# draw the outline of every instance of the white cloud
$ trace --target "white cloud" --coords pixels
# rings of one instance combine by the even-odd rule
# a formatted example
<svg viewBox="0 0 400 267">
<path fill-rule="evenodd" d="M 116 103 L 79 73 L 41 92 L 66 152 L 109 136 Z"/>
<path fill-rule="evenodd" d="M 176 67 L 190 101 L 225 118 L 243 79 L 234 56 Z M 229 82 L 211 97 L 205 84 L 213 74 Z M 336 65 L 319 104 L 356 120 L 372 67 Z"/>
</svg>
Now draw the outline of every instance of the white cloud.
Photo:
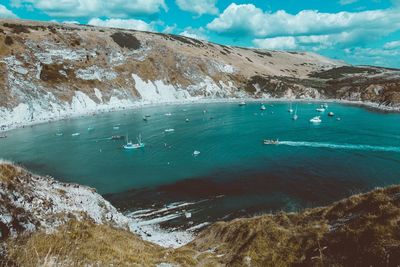
<svg viewBox="0 0 400 267">
<path fill-rule="evenodd" d="M 253 40 L 254 45 L 255 45 L 259 48 L 265 49 L 276 50 L 293 50 L 298 48 L 298 44 L 295 38 L 295 37 L 290 36 L 287 36 L 283 37 L 277 37 L 273 38 L 257 39 Z"/>
<path fill-rule="evenodd" d="M 189 11 L 187 12 L 195 13 L 200 16 L 206 14 L 208 14 L 215 15 L 219 13 L 219 11 L 216 5 L 217 0 L 176 0 L 176 3 L 179 8 L 184 11 Z"/>
<path fill-rule="evenodd" d="M 0 18 L 17 18 L 17 17 L 12 11 L 8 9 L 3 5 L 0 4 Z"/>
<path fill-rule="evenodd" d="M 386 42 L 388 43 L 384 44 L 383 48 L 388 49 L 400 48 L 400 41 L 393 41 L 389 42 Z"/>
<path fill-rule="evenodd" d="M 94 15 L 99 17 L 103 16 L 125 18 L 131 15 L 149 15 L 157 13 L 162 9 L 167 10 L 167 7 L 164 0 L 57 0 L 59 1 L 51 0 L 11 0 L 14 7 L 22 7 L 30 9 L 34 8 L 40 10 L 49 15 L 55 17 L 90 17 Z"/>
<path fill-rule="evenodd" d="M 92 18 L 88 23 L 89 25 L 105 27 L 116 28 L 128 29 L 144 31 L 154 31 L 154 29 L 153 24 L 149 24 L 141 20 L 131 19 L 108 19 L 104 20 L 97 18 Z"/>
<path fill-rule="evenodd" d="M 208 38 L 206 35 L 204 28 L 195 29 L 190 27 L 187 27 L 185 30 L 178 34 L 180 35 L 195 39 L 202 40 L 208 40 Z"/>
<path fill-rule="evenodd" d="M 369 32 L 373 30 L 380 34 L 393 32 L 400 29 L 400 21 L 399 10 L 393 9 L 365 11 L 359 12 L 322 13 L 312 10 L 304 10 L 294 15 L 290 14 L 285 11 L 281 10 L 274 13 L 264 12 L 252 4 L 248 4 L 238 5 L 234 3 L 226 8 L 221 15 L 208 24 L 207 28 L 218 33 L 229 34 L 236 34 L 241 33 L 256 37 L 269 37 L 289 35 L 308 35 L 331 34 L 343 32 L 343 31 L 364 30 Z"/>
</svg>

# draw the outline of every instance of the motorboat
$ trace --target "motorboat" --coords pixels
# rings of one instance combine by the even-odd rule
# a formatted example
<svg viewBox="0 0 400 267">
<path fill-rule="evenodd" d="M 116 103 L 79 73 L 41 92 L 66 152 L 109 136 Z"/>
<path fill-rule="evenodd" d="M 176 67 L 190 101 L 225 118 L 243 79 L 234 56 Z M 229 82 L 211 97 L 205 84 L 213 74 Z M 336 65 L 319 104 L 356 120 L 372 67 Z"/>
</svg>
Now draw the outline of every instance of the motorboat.
<svg viewBox="0 0 400 267">
<path fill-rule="evenodd" d="M 70 135 L 74 137 L 76 136 L 79 136 L 81 134 L 77 132 L 78 133 L 74 133 Z"/>
<path fill-rule="evenodd" d="M 196 156 L 200 154 L 200 151 L 195 150 L 193 153 L 193 156 Z"/>
<path fill-rule="evenodd" d="M 185 122 L 189 122 L 190 121 L 187 117 L 185 120 Z"/>
<path fill-rule="evenodd" d="M 119 126 L 115 126 L 114 125 L 113 130 L 119 130 L 120 127 Z"/>
<path fill-rule="evenodd" d="M 315 116 L 317 117 L 314 117 L 311 119 L 310 120 L 311 123 L 315 123 L 315 124 L 323 122 L 322 121 L 320 117 L 321 116 Z"/>
<path fill-rule="evenodd" d="M 264 111 L 265 109 L 266 111 L 266 108 L 264 104 L 261 104 L 260 110 Z"/>
<path fill-rule="evenodd" d="M 276 140 L 270 139 L 267 139 L 263 140 L 263 143 L 266 145 L 277 145 L 279 144 L 279 140 L 277 138 Z"/>
<path fill-rule="evenodd" d="M 333 112 L 330 112 L 329 111 L 328 116 L 333 117 L 334 115 L 334 113 Z"/>
<path fill-rule="evenodd" d="M 172 132 L 176 131 L 172 128 L 168 129 L 165 129 L 164 132 L 169 133 L 167 132 Z"/>
<path fill-rule="evenodd" d="M 247 104 L 243 101 L 242 100 L 239 104 L 239 106 L 245 106 Z"/>
<path fill-rule="evenodd" d="M 166 113 L 163 115 L 168 116 L 172 116 L 172 114 L 170 113 Z"/>
<path fill-rule="evenodd" d="M 325 110 L 325 108 L 324 107 L 320 107 L 315 110 L 319 112 L 324 112 Z"/>
<path fill-rule="evenodd" d="M 147 122 L 148 120 L 149 119 L 145 116 L 143 116 L 143 121 Z"/>
<path fill-rule="evenodd" d="M 137 139 L 138 143 L 134 144 L 134 143 L 131 142 L 133 141 L 127 141 L 126 146 L 125 144 L 123 147 L 123 148 L 129 150 L 133 149 L 137 149 L 145 147 L 145 145 L 142 141 L 141 139 L 141 135 L 139 135 Z M 128 140 L 128 134 L 126 139 L 127 140 Z"/>
</svg>

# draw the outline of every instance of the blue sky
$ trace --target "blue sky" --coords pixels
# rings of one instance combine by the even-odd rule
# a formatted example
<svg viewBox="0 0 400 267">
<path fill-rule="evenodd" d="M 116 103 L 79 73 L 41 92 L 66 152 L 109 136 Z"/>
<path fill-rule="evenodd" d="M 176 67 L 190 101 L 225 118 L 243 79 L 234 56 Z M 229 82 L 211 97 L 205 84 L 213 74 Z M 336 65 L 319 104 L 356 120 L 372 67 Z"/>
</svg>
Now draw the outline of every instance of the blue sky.
<svg viewBox="0 0 400 267">
<path fill-rule="evenodd" d="M 0 0 L 0 17 L 65 22 L 75 22 L 103 26 L 136 29 L 178 34 L 224 44 L 278 50 L 313 51 L 334 58 L 340 59 L 353 64 L 366 64 L 400 68 L 400 0 L 238 0 L 234 1 L 216 0 Z"/>
</svg>

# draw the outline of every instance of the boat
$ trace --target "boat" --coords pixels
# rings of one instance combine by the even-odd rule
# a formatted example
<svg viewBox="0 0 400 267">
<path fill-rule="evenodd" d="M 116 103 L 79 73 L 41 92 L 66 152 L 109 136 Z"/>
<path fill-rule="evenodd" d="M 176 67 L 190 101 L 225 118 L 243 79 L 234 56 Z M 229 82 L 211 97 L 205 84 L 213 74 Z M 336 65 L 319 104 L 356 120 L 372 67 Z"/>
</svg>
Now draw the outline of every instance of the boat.
<svg viewBox="0 0 400 267">
<path fill-rule="evenodd" d="M 315 123 L 315 124 L 323 122 L 322 121 L 320 118 L 320 116 L 315 116 L 317 117 L 314 117 L 311 119 L 310 120 L 311 123 Z"/>
<path fill-rule="evenodd" d="M 77 132 L 78 133 L 74 133 L 70 136 L 79 136 L 81 134 Z"/>
<path fill-rule="evenodd" d="M 150 117 L 152 116 L 148 114 L 147 114 L 143 117 L 147 117 L 145 118 Z"/>
<path fill-rule="evenodd" d="M 63 136 L 63 133 L 59 132 L 55 134 L 57 135 L 55 136 Z"/>
<path fill-rule="evenodd" d="M 292 120 L 297 120 L 298 119 L 297 110 L 297 104 L 295 110 L 293 117 L 292 116 Z"/>
<path fill-rule="evenodd" d="M 195 150 L 193 153 L 193 156 L 196 156 L 200 154 L 200 151 Z"/>
<path fill-rule="evenodd" d="M 0 135 L 0 138 L 7 138 L 7 135 Z"/>
<path fill-rule="evenodd" d="M 266 145 L 277 145 L 279 144 L 279 140 L 278 139 L 274 140 L 270 139 L 267 139 L 263 140 L 263 143 Z"/>
<path fill-rule="evenodd" d="M 119 126 L 115 126 L 114 125 L 113 130 L 119 130 L 120 127 Z"/>
<path fill-rule="evenodd" d="M 245 106 L 247 104 L 243 101 L 242 100 L 239 104 L 239 106 Z"/>
<path fill-rule="evenodd" d="M 261 104 L 260 110 L 266 110 L 266 108 L 264 104 Z"/>
<path fill-rule="evenodd" d="M 340 121 L 342 119 L 339 117 L 335 119 L 338 121 Z"/>
<path fill-rule="evenodd" d="M 88 127 L 87 130 L 89 131 L 93 131 L 94 129 L 94 127 Z"/>
<path fill-rule="evenodd" d="M 289 113 L 293 113 L 292 103 L 290 101 L 290 105 L 288 111 Z"/>
<path fill-rule="evenodd" d="M 328 104 L 326 103 L 324 103 L 323 106 L 326 110 L 328 108 Z"/>
<path fill-rule="evenodd" d="M 172 132 L 176 131 L 172 128 L 168 129 L 165 129 L 164 132 Z"/>
<path fill-rule="evenodd" d="M 148 120 L 146 116 L 143 116 L 143 121 L 147 122 Z"/>
<path fill-rule="evenodd" d="M 185 120 L 185 122 L 189 122 L 190 121 L 187 117 Z"/>
<path fill-rule="evenodd" d="M 329 111 L 328 116 L 333 117 L 334 115 L 334 113 L 333 112 L 330 112 Z"/>
<path fill-rule="evenodd" d="M 163 115 L 168 116 L 172 116 L 172 114 L 170 113 L 166 113 Z"/>
<path fill-rule="evenodd" d="M 319 112 L 323 112 L 326 110 L 324 109 L 326 108 L 320 107 L 315 110 Z"/>
<path fill-rule="evenodd" d="M 135 149 L 143 148 L 146 145 L 142 142 L 141 138 L 141 135 L 139 135 L 137 139 L 138 143 L 134 144 L 133 145 L 132 141 L 128 141 L 128 134 L 126 138 L 127 142 L 126 145 L 123 146 L 123 148 L 128 150 Z"/>
</svg>

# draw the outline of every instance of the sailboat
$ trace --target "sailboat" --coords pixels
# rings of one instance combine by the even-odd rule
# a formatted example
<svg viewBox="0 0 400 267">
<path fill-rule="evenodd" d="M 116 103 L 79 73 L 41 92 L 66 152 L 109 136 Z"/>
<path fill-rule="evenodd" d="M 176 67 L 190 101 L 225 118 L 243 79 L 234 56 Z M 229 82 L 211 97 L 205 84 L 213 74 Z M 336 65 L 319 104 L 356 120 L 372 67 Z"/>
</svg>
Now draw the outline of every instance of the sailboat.
<svg viewBox="0 0 400 267">
<path fill-rule="evenodd" d="M 295 110 L 293 117 L 292 118 L 293 120 L 297 120 L 298 119 L 297 110 L 297 104 Z"/>
<path fill-rule="evenodd" d="M 290 102 L 290 105 L 288 111 L 289 113 L 293 113 L 292 102 Z"/>
<path fill-rule="evenodd" d="M 132 141 L 128 141 L 128 133 L 127 136 L 126 141 L 127 141 L 126 145 L 122 146 L 125 147 L 123 148 L 128 150 L 132 149 L 136 149 L 143 148 L 145 145 L 142 141 L 140 133 L 139 136 L 137 138 L 138 143 L 134 144 L 133 145 Z"/>
</svg>

